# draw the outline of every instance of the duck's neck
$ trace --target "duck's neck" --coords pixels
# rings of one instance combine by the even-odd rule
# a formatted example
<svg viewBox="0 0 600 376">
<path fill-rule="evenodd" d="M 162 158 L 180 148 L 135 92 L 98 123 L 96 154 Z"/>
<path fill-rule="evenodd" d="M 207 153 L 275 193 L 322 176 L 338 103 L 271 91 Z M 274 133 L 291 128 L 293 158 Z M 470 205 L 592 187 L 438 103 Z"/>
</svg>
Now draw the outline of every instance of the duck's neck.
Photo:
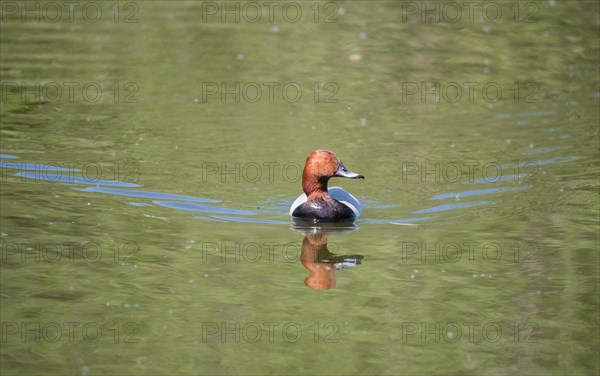
<svg viewBox="0 0 600 376">
<path fill-rule="evenodd" d="M 303 176 L 303 180 L 302 185 L 304 193 L 311 199 L 319 199 L 317 198 L 325 199 L 329 198 L 328 189 L 328 182 L 329 178 L 324 177 L 319 179 L 314 177 Z"/>
</svg>

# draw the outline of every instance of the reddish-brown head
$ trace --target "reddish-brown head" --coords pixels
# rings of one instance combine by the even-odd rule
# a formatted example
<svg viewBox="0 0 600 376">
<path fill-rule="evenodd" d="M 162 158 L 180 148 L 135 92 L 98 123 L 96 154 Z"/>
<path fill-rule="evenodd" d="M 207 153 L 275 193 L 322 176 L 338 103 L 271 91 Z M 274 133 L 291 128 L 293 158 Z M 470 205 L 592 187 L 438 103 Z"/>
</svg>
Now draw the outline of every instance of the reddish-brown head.
<svg viewBox="0 0 600 376">
<path fill-rule="evenodd" d="M 358 178 L 364 178 L 364 176 L 354 173 L 347 169 L 339 159 L 334 152 L 327 150 L 316 150 L 309 155 L 306 161 L 303 173 L 302 185 L 304 193 L 308 196 L 312 194 L 326 194 L 328 180 L 332 177 L 343 177 L 355 179 Z"/>
</svg>

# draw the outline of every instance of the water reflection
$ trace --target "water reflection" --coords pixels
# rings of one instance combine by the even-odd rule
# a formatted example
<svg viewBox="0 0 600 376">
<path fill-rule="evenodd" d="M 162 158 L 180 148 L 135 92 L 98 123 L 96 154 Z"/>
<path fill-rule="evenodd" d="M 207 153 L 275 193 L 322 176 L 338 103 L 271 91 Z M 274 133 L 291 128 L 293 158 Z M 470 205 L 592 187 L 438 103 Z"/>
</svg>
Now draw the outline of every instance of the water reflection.
<svg viewBox="0 0 600 376">
<path fill-rule="evenodd" d="M 331 252 L 328 248 L 328 236 L 330 232 L 350 232 L 358 229 L 355 223 L 350 222 L 315 224 L 306 225 L 297 221 L 293 228 L 304 233 L 305 237 L 302 243 L 301 258 L 302 265 L 311 273 L 304 281 L 306 285 L 314 289 L 326 290 L 336 288 L 336 281 L 335 274 L 336 270 L 353 267 L 362 263 L 364 256 L 359 254 L 345 255 L 337 255 Z"/>
</svg>

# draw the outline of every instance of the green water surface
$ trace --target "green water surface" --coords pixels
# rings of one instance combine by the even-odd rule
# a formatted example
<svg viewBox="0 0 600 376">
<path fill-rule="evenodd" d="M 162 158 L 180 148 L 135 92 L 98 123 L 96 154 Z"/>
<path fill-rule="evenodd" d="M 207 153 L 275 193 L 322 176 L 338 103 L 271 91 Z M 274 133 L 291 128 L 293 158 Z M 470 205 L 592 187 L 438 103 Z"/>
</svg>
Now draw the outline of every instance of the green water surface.
<svg viewBox="0 0 600 376">
<path fill-rule="evenodd" d="M 82 1 L 69 7 L 61 2 L 2 1 L 0 32 L 1 114 L 0 267 L 1 375 L 251 374 L 388 375 L 462 374 L 593 375 L 599 374 L 599 67 L 599 5 L 598 1 L 552 1 L 472 3 L 365 1 L 314 2 Z M 307 154 L 319 148 L 334 150 L 349 169 L 367 176 L 365 180 L 335 180 L 362 202 L 364 213 L 352 229 L 296 229 L 287 211 L 301 191 L 300 175 Z M 362 263 L 336 270 L 333 253 Z"/>
</svg>

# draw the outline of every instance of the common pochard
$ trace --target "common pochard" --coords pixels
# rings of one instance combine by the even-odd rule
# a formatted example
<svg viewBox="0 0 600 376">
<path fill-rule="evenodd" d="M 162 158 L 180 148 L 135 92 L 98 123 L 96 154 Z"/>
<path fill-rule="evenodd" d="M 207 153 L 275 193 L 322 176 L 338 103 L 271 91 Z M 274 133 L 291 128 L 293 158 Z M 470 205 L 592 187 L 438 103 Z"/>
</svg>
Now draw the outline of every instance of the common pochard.
<svg viewBox="0 0 600 376">
<path fill-rule="evenodd" d="M 309 155 L 304 166 L 302 181 L 302 186 L 304 193 L 295 200 L 290 209 L 290 216 L 295 219 L 309 220 L 314 222 L 323 221 L 340 221 L 354 219 L 362 214 L 362 207 L 356 198 L 342 188 L 336 187 L 328 188 L 328 180 L 333 177 L 343 177 L 353 179 L 364 179 L 364 176 L 352 172 L 345 167 L 333 151 L 325 150 L 316 150 Z"/>
</svg>

